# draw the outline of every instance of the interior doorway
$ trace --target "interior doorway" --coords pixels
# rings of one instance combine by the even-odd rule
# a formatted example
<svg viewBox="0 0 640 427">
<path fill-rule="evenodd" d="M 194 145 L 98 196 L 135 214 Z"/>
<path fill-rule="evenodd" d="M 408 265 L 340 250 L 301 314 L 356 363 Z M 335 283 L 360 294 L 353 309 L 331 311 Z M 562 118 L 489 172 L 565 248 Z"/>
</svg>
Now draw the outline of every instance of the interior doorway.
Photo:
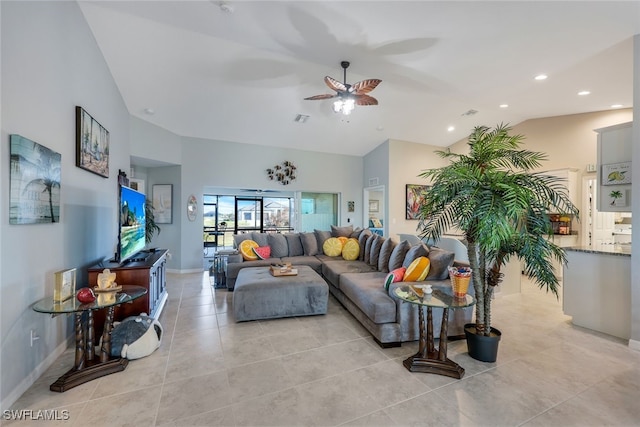
<svg viewBox="0 0 640 427">
<path fill-rule="evenodd" d="M 364 212 L 363 224 L 365 228 L 369 227 L 371 231 L 384 236 L 388 235 L 388 225 L 386 219 L 385 205 L 386 198 L 384 185 L 369 187 L 364 188 L 363 200 L 364 206 L 363 212 Z"/>
</svg>

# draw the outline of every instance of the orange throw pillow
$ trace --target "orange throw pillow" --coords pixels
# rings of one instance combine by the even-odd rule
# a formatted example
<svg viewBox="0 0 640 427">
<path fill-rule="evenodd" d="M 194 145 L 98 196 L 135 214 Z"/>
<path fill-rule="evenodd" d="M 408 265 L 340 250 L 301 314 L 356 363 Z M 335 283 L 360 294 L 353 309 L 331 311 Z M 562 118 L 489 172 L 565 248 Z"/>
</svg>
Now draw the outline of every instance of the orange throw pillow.
<svg viewBox="0 0 640 427">
<path fill-rule="evenodd" d="M 405 273 L 403 280 L 405 282 L 410 282 L 423 281 L 429 273 L 430 265 L 430 260 L 426 257 L 422 256 L 417 258 L 410 264 Z"/>
</svg>

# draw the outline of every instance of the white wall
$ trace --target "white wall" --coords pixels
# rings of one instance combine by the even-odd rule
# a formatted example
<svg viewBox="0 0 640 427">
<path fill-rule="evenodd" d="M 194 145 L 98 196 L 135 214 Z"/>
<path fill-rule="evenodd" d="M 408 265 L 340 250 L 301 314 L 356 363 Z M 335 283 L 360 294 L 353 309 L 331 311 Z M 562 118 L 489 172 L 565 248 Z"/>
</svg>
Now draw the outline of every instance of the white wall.
<svg viewBox="0 0 640 427">
<path fill-rule="evenodd" d="M 640 256 L 640 239 L 636 237 L 632 242 L 632 252 L 636 255 L 631 257 L 631 337 L 629 345 L 636 350 L 640 350 Z M 637 117 L 640 117 L 640 34 L 634 37 L 634 70 L 633 74 L 634 78 L 634 112 Z M 636 177 L 640 177 L 640 121 L 636 120 L 632 126 L 632 174 Z M 640 185 L 637 185 L 639 179 L 634 180 L 636 184 L 632 186 L 632 210 L 634 213 L 632 217 L 632 225 L 637 235 L 640 228 Z"/>
<path fill-rule="evenodd" d="M 388 216 L 390 236 L 395 237 L 398 233 L 417 234 L 416 228 L 418 224 L 418 220 L 406 220 L 406 184 L 416 184 L 429 185 L 428 181 L 417 176 L 424 170 L 443 166 L 447 163 L 434 152 L 444 148 L 434 146 L 397 140 L 391 140 L 389 155 L 389 188 L 387 193 L 389 202 Z"/>
<path fill-rule="evenodd" d="M 129 114 L 102 56 L 76 2 L 1 2 L 1 103 L 2 107 L 0 162 L 3 166 L 9 163 L 9 134 L 17 133 L 62 154 L 60 224 L 8 225 L 9 180 L 3 177 L 0 195 L 0 253 L 1 360 L 0 405 L 4 410 L 34 381 L 65 346 L 71 325 L 69 317 L 61 316 L 55 318 L 32 311 L 30 305 L 39 299 L 53 294 L 53 272 L 76 266 L 79 270 L 79 284 L 86 282 L 85 267 L 115 251 L 117 235 L 117 169 L 129 170 Z M 110 132 L 110 178 L 106 179 L 75 166 L 75 105 L 81 105 Z M 29 333 L 33 329 L 42 338 L 30 347 Z"/>
</svg>

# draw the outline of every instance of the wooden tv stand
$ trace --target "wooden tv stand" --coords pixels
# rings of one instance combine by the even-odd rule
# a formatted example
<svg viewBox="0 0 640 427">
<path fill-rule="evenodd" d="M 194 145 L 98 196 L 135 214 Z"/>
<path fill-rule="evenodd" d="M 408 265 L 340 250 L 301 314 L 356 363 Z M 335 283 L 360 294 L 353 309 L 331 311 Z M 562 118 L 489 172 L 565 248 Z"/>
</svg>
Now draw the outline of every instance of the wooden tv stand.
<svg viewBox="0 0 640 427">
<path fill-rule="evenodd" d="M 120 321 L 127 317 L 145 313 L 152 317 L 157 319 L 160 315 L 168 296 L 166 288 L 166 262 L 168 250 L 164 249 L 157 249 L 153 251 L 143 251 L 132 258 L 144 260 L 138 261 L 132 261 L 122 264 L 106 260 L 88 268 L 88 281 L 91 288 L 97 285 L 97 275 L 107 268 L 116 273 L 116 284 L 121 285 L 136 285 L 145 287 L 149 292 L 131 303 L 121 305 L 115 308 L 114 321 Z M 104 312 L 100 310 L 95 313 L 95 326 L 104 324 Z M 96 330 L 97 337 L 102 332 Z"/>
</svg>

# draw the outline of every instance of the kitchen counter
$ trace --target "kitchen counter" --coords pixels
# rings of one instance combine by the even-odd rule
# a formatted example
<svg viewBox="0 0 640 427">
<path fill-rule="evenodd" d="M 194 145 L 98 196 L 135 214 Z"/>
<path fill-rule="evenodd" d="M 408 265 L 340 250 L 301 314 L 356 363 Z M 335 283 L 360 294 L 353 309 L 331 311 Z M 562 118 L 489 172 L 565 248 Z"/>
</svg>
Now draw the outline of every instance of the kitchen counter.
<svg viewBox="0 0 640 427">
<path fill-rule="evenodd" d="M 625 339 L 630 339 L 631 321 L 631 244 L 602 244 L 601 245 L 565 248 L 568 264 L 564 267 L 563 280 L 563 310 L 566 315 L 572 316 L 572 323 L 577 325 Z"/>
<path fill-rule="evenodd" d="M 599 254 L 619 255 L 624 256 L 631 256 L 631 244 L 599 244 L 591 246 L 584 246 L 564 247 L 565 251 L 572 251 Z"/>
</svg>

